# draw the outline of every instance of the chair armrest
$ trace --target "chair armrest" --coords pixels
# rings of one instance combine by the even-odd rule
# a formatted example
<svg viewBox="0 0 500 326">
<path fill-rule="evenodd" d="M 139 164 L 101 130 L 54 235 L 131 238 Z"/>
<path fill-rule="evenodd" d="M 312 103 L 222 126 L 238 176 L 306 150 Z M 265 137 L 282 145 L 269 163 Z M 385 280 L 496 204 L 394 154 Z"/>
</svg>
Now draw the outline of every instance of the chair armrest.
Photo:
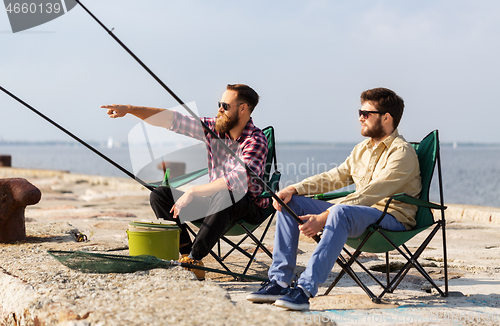
<svg viewBox="0 0 500 326">
<path fill-rule="evenodd" d="M 279 183 L 281 175 L 282 174 L 278 171 L 274 171 L 274 172 L 270 179 L 267 183 L 270 188 L 271 188 L 273 192 L 277 192 L 279 188 Z M 261 194 L 256 197 L 258 198 L 270 198 L 272 197 L 271 193 L 265 190 Z"/>
<path fill-rule="evenodd" d="M 350 191 L 346 191 L 330 193 L 323 194 L 319 194 L 315 195 L 312 197 L 313 199 L 324 200 L 329 200 L 344 197 L 354 192 L 354 190 Z"/>
<path fill-rule="evenodd" d="M 194 171 L 190 173 L 170 179 L 165 179 L 164 182 L 168 181 L 169 186 L 175 188 L 179 187 L 197 179 L 207 174 L 208 172 L 208 168 L 202 168 L 202 169 Z M 157 182 L 153 183 L 148 184 L 156 188 L 157 187 L 162 185 L 162 182 Z"/>
<path fill-rule="evenodd" d="M 264 191 L 259 195 L 258 194 L 257 198 L 271 198 L 272 196 L 270 192 Z"/>
<path fill-rule="evenodd" d="M 399 201 L 413 205 L 430 208 L 433 209 L 446 209 L 447 207 L 445 206 L 426 201 L 406 194 L 404 193 L 400 193 L 392 196 L 390 197 L 392 198 Z"/>
<path fill-rule="evenodd" d="M 202 168 L 202 169 L 194 171 L 178 177 L 170 179 L 169 183 L 172 187 L 176 188 L 195 180 L 207 174 L 208 174 L 208 168 Z"/>
</svg>

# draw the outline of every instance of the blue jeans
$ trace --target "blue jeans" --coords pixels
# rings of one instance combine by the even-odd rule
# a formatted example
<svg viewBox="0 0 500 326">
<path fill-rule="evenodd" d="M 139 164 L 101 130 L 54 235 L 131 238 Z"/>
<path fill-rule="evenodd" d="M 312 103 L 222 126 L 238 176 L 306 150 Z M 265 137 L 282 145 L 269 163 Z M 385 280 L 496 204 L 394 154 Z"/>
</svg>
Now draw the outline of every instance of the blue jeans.
<svg viewBox="0 0 500 326">
<path fill-rule="evenodd" d="M 348 237 L 355 237 L 361 235 L 368 226 L 376 222 L 380 217 L 382 212 L 375 208 L 365 206 L 343 205 L 336 205 L 331 208 L 321 239 L 309 260 L 306 269 L 299 278 L 298 284 L 304 287 L 314 296 L 318 291 L 318 285 L 325 282 Z M 277 212 L 277 218 L 273 254 L 273 262 L 268 273 L 269 279 L 291 283 L 296 265 L 299 234 L 298 223 L 285 211 Z M 310 214 L 320 214 L 333 205 L 330 203 L 301 196 L 294 196 L 287 205 L 299 216 Z M 386 214 L 380 225 L 385 229 L 396 231 L 402 231 L 406 228 L 392 215 Z"/>
</svg>

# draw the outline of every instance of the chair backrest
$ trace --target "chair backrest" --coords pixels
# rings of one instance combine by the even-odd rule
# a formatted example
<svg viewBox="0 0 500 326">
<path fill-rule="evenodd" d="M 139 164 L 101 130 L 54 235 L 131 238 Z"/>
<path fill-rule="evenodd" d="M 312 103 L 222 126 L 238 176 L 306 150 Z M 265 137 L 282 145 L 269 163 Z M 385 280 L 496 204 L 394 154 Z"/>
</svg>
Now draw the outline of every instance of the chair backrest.
<svg viewBox="0 0 500 326">
<path fill-rule="evenodd" d="M 274 129 L 272 126 L 268 126 L 262 130 L 267 139 L 268 145 L 268 152 L 265 165 L 265 170 L 264 174 L 263 179 L 267 184 L 270 180 L 272 167 L 274 162 L 274 167 L 276 171 L 277 169 L 276 152 L 276 145 L 274 133 Z"/>
<path fill-rule="evenodd" d="M 274 129 L 271 125 L 262 130 L 267 139 L 268 143 L 268 151 L 266 161 L 264 174 L 262 180 L 276 193 L 279 189 L 279 182 L 281 174 L 278 170 L 277 164 L 276 153 L 276 144 L 275 140 Z M 239 225 L 234 225 L 225 232 L 225 236 L 235 236 L 245 234 L 245 230 Z M 270 205 L 264 209 L 263 214 L 266 218 L 272 214 L 275 210 L 270 201 Z M 253 225 L 245 222 L 244 225 L 252 231 L 257 228 L 261 224 Z M 269 197 L 269 193 L 264 190 L 263 194 L 261 196 Z M 274 165 L 274 171 L 271 175 L 272 168 Z"/>
<path fill-rule="evenodd" d="M 422 187 L 420 195 L 420 199 L 429 201 L 429 194 L 431 182 L 438 157 L 439 157 L 439 144 L 438 131 L 435 130 L 430 133 L 419 143 L 412 143 L 412 144 L 416 151 L 418 158 L 420 167 Z M 433 214 L 429 208 L 419 207 L 416 216 L 416 223 L 415 229 L 417 229 L 431 225 L 434 221 Z"/>
</svg>

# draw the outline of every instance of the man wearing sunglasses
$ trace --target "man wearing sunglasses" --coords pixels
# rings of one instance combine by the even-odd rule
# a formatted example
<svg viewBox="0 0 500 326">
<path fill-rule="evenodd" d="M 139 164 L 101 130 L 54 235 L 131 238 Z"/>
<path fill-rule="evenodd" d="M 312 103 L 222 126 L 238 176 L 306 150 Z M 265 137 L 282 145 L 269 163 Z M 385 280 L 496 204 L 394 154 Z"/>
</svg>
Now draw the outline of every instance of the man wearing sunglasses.
<svg viewBox="0 0 500 326">
<path fill-rule="evenodd" d="M 413 196 L 418 196 L 421 190 L 420 170 L 417 156 L 413 148 L 398 132 L 397 128 L 403 113 L 404 102 L 397 94 L 387 88 L 375 88 L 361 93 L 361 108 L 358 112 L 361 125 L 361 134 L 369 138 L 355 146 L 349 157 L 339 166 L 331 170 L 305 179 L 300 183 L 286 187 L 277 194 L 304 222 L 301 226 L 274 200 L 273 205 L 278 210 L 273 255 L 273 262 L 268 272 L 269 280 L 259 291 L 249 294 L 247 299 L 253 302 L 274 302 L 278 306 L 292 310 L 304 310 L 309 308 L 309 298 L 317 294 L 319 284 L 325 282 L 348 237 L 355 237 L 361 235 L 369 225 L 375 223 L 380 217 L 389 196 L 403 192 Z M 391 230 L 408 230 L 415 226 L 415 218 L 417 207 L 393 200 L 389 206 L 388 213 L 380 223 L 383 228 Z M 313 237 L 323 229 L 321 238 L 295 288 L 290 287 L 296 265 L 296 257 L 300 232 L 307 237 Z M 329 192 L 347 186 L 353 183 L 357 186 L 355 192 L 343 198 L 335 204 L 303 196 Z"/>
<path fill-rule="evenodd" d="M 259 96 L 251 87 L 242 84 L 228 85 L 218 105 L 218 115 L 214 118 L 200 118 L 204 123 L 217 134 L 220 139 L 215 139 L 203 129 L 200 123 L 193 118 L 172 110 L 124 105 L 106 105 L 101 107 L 108 109 L 107 114 L 112 118 L 122 117 L 130 113 L 152 125 L 164 127 L 178 133 L 201 140 L 206 143 L 209 172 L 209 183 L 192 187 L 185 192 L 162 186 L 157 188 L 151 193 L 150 200 L 151 206 L 157 218 L 175 221 L 181 229 L 180 244 L 181 262 L 202 265 L 201 259 L 208 255 L 210 251 L 224 233 L 227 227 L 236 220 L 241 219 L 253 224 L 261 223 L 264 218 L 263 209 L 269 205 L 269 199 L 256 197 L 263 191 L 261 186 L 254 182 L 244 168 L 226 152 L 219 142 L 225 142 L 259 177 L 263 177 L 267 152 L 267 139 L 261 130 L 254 125 L 251 115 L 259 100 Z M 203 222 L 193 244 L 184 222 L 188 219 Z M 198 279 L 204 279 L 205 271 L 193 270 Z"/>
</svg>

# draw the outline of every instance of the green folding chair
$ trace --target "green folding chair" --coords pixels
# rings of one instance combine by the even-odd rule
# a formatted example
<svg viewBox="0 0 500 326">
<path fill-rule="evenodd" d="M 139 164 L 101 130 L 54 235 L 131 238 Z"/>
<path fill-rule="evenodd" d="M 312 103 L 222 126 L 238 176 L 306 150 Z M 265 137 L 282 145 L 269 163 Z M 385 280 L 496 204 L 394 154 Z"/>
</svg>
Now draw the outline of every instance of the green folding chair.
<svg viewBox="0 0 500 326">
<path fill-rule="evenodd" d="M 210 253 L 221 266 L 229 272 L 232 272 L 229 268 L 223 261 L 236 250 L 248 258 L 248 262 L 242 274 L 246 274 L 256 256 L 259 249 L 263 250 L 272 260 L 272 253 L 266 248 L 262 242 L 270 227 L 275 214 L 275 210 L 270 201 L 270 205 L 264 211 L 264 215 L 267 221 L 264 231 L 259 239 L 253 233 L 262 223 L 256 225 L 248 223 L 243 220 L 238 220 L 227 228 L 224 235 L 221 240 L 230 245 L 231 249 L 224 255 L 222 256 L 220 239 L 217 246 L 217 254 L 212 249 Z M 279 190 L 279 182 L 281 175 L 278 169 L 276 157 L 276 146 L 274 129 L 271 125 L 262 130 L 268 141 L 268 149 L 263 180 L 275 193 Z M 163 181 L 152 185 L 157 186 L 162 185 L 164 186 L 179 187 L 192 181 L 208 173 L 208 169 L 204 168 L 182 176 L 170 179 L 168 177 L 168 170 Z M 249 237 L 256 246 L 251 254 L 240 247 Z M 229 236 L 245 236 L 236 243 L 227 238 Z M 265 190 L 259 197 L 267 198 L 271 198 L 271 194 Z M 196 237 L 196 232 L 188 225 L 186 225 L 189 232 Z M 196 227 L 200 227 L 201 223 L 192 222 Z"/>
<path fill-rule="evenodd" d="M 341 254 L 337 260 L 342 269 L 336 278 L 325 293 L 326 296 L 343 276 L 346 272 L 366 292 L 373 302 L 380 303 L 383 296 L 387 293 L 392 293 L 404 278 L 412 267 L 419 271 L 422 276 L 444 297 L 448 297 L 448 282 L 445 219 L 442 180 L 438 132 L 437 129 L 428 135 L 419 143 L 412 143 L 418 156 L 421 171 L 422 189 L 419 199 L 402 193 L 390 197 L 380 218 L 376 223 L 368 227 L 364 233 L 356 238 L 348 238 L 346 244 L 352 248 L 356 248 L 352 254 L 344 246 L 344 250 L 350 259 L 346 260 Z M 380 223 L 385 216 L 391 200 L 395 200 L 418 206 L 416 217 L 416 225 L 412 230 L 402 231 L 391 231 L 381 228 Z M 444 267 L 444 291 L 436 284 L 418 261 L 421 254 L 440 229 L 442 233 Z M 385 253 L 386 261 L 386 284 L 384 284 L 367 269 L 358 259 L 361 252 L 376 253 Z M 383 288 L 382 292 L 377 296 L 362 282 L 351 267 L 355 261 L 365 272 Z M 396 250 L 407 260 L 402 269 L 391 279 L 390 272 L 389 251 Z M 436 164 L 438 168 L 438 176 L 440 204 L 429 203 L 429 191 Z M 430 228 L 432 230 L 416 251 L 411 252 L 405 244 L 415 236 Z M 337 193 L 316 195 L 316 199 L 328 200 L 344 196 L 352 192 L 341 192 Z M 431 209 L 441 211 L 441 218 L 435 221 Z"/>
</svg>

